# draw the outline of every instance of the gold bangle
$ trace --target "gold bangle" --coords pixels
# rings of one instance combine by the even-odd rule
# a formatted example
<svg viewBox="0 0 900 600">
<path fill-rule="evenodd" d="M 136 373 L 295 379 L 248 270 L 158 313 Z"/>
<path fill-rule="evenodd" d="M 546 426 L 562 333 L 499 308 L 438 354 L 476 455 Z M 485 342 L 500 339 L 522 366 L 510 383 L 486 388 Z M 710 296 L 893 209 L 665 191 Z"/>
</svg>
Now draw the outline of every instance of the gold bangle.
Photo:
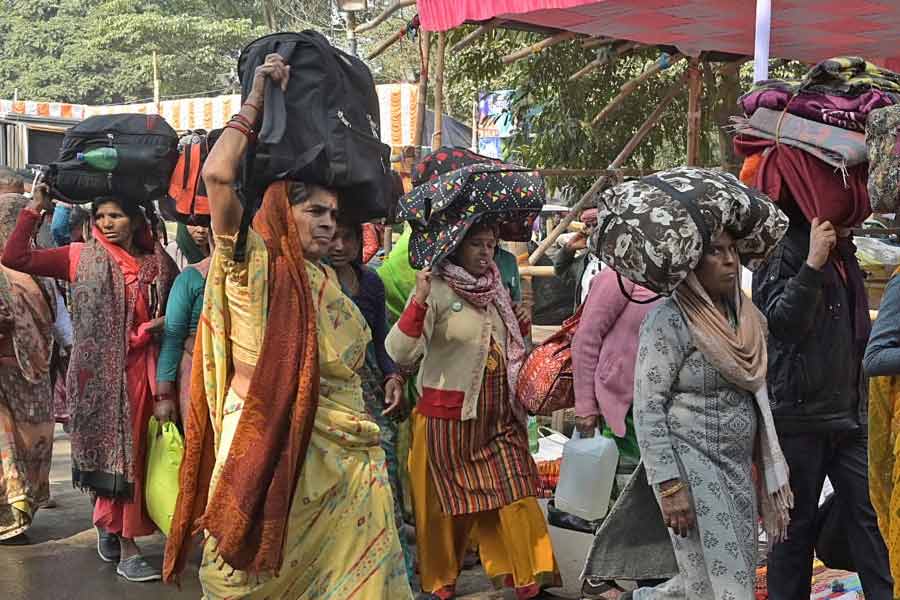
<svg viewBox="0 0 900 600">
<path fill-rule="evenodd" d="M 684 482 L 680 481 L 678 483 L 669 488 L 665 490 L 660 490 L 660 498 L 667 498 L 672 496 L 676 494 L 685 488 Z"/>
</svg>

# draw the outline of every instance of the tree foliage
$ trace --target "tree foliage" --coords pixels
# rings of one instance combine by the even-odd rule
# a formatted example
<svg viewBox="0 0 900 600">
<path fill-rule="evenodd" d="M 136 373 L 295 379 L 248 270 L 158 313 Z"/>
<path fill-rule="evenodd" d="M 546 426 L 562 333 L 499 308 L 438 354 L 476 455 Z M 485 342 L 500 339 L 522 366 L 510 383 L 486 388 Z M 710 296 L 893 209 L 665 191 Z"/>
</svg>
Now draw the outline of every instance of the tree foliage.
<svg viewBox="0 0 900 600">
<path fill-rule="evenodd" d="M 546 34 L 497 29 L 482 37 L 474 44 L 450 57 L 448 65 L 449 99 L 455 113 L 470 114 L 478 92 L 513 88 L 516 92 L 511 110 L 520 128 L 506 146 L 511 159 L 533 167 L 606 168 L 619 153 L 685 70 L 687 63 L 683 61 L 642 83 L 607 119 L 596 126 L 590 125 L 593 119 L 619 92 L 623 84 L 637 76 L 659 58 L 662 50 L 649 48 L 623 56 L 577 81 L 569 82 L 569 76 L 598 56 L 598 51 L 584 49 L 578 42 L 565 42 L 507 66 L 501 62 L 501 57 L 543 39 Z M 749 88 L 753 78 L 748 66 L 739 71 L 722 63 L 708 63 L 703 70 L 704 91 L 702 99 L 701 164 L 735 167 L 730 138 L 723 130 L 730 116 L 738 112 L 737 99 L 741 91 Z M 685 162 L 687 126 L 687 89 L 685 85 L 684 91 L 670 104 L 663 117 L 639 146 L 625 166 L 657 170 Z M 574 194 L 586 190 L 593 181 L 588 178 L 570 178 L 550 183 Z M 797 76 L 797 65 L 779 65 L 773 76 Z M 470 32 L 472 28 L 462 28 L 451 34 L 451 41 L 457 41 Z"/>
<path fill-rule="evenodd" d="M 235 82 L 235 60 L 242 45 L 264 32 L 252 19 L 242 16 L 224 16 L 216 10 L 215 3 L 176 1 L 145 2 L 138 0 L 7 0 L 0 14 L 0 97 L 11 98 L 16 91 L 20 98 L 97 104 L 135 101 L 153 97 L 152 53 L 158 52 L 162 96 L 231 91 Z"/>
</svg>

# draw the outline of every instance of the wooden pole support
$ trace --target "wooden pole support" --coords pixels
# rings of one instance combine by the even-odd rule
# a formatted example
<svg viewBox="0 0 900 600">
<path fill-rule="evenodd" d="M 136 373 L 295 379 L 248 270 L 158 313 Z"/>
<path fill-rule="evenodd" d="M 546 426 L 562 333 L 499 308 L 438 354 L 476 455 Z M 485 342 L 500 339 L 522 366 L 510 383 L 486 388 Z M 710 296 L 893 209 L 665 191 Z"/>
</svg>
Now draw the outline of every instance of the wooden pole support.
<svg viewBox="0 0 900 600">
<path fill-rule="evenodd" d="M 574 32 L 561 32 L 547 38 L 536 43 L 505 56 L 501 59 L 504 64 L 510 64 L 519 60 L 540 52 L 547 48 L 565 41 L 573 39 L 578 35 Z"/>
<path fill-rule="evenodd" d="M 385 258 L 391 252 L 393 245 L 393 229 L 391 225 L 385 225 L 383 233 L 382 246 L 384 250 Z"/>
<path fill-rule="evenodd" d="M 657 107 L 645 121 L 608 168 L 612 170 L 618 169 L 630 156 L 661 118 L 668 106 L 682 90 L 686 78 L 682 75 L 669 89 L 666 96 L 662 99 Z M 569 212 L 542 242 L 528 260 L 531 265 L 535 265 L 560 235 L 567 230 L 568 226 L 583 209 L 587 207 L 588 202 L 604 187 L 609 178 L 608 176 L 601 176 L 572 208 Z"/>
<path fill-rule="evenodd" d="M 406 33 L 406 27 L 400 29 L 385 40 L 374 50 L 367 56 L 367 60 L 372 60 L 376 58 L 393 45 L 402 39 Z"/>
<path fill-rule="evenodd" d="M 519 267 L 519 272 L 522 277 L 528 276 L 535 277 L 533 276 L 542 277 L 553 277 L 555 274 L 553 266 L 540 266 L 524 265 Z"/>
<path fill-rule="evenodd" d="M 434 94 L 435 98 L 434 111 L 434 129 L 431 142 L 432 149 L 436 149 L 442 146 L 442 130 L 444 103 L 444 71 L 446 40 L 446 33 L 441 31 L 438 35 L 437 50 L 435 65 L 435 89 Z"/>
<path fill-rule="evenodd" d="M 611 177 L 624 176 L 622 177 L 635 176 L 642 176 L 650 174 L 656 171 L 643 169 L 618 169 L 614 170 L 608 169 L 577 169 L 555 168 L 544 168 L 542 169 L 535 169 L 540 176 L 545 177 L 597 177 L 605 175 Z"/>
<path fill-rule="evenodd" d="M 594 49 L 613 44 L 620 41 L 614 38 L 589 38 L 582 43 L 582 47 L 586 49 Z"/>
<path fill-rule="evenodd" d="M 450 51 L 453 53 L 459 52 L 467 47 L 480 37 L 491 31 L 500 24 L 499 20 L 494 19 L 481 25 L 461 40 L 451 47 Z"/>
<path fill-rule="evenodd" d="M 687 148 L 686 165 L 691 166 L 699 165 L 700 154 L 701 106 L 702 82 L 699 59 L 692 57 L 688 71 L 688 89 L 689 93 L 687 131 Z"/>
<path fill-rule="evenodd" d="M 357 26 L 354 30 L 355 33 L 361 33 L 367 31 L 376 27 L 383 22 L 398 10 L 416 5 L 416 0 L 398 0 L 389 6 L 381 13 L 373 19 Z"/>
<path fill-rule="evenodd" d="M 625 42 L 611 51 L 606 53 L 589 63 L 584 67 L 569 77 L 568 81 L 575 81 L 584 77 L 609 62 L 612 58 L 616 58 L 639 47 L 639 44 L 632 42 Z"/>
<path fill-rule="evenodd" d="M 430 55 L 430 32 L 425 30 L 420 30 L 419 40 L 421 60 L 419 81 L 418 84 L 416 122 L 415 129 L 413 133 L 413 144 L 417 153 L 421 154 L 422 141 L 427 110 L 426 111 L 427 104 L 429 69 Z"/>
<path fill-rule="evenodd" d="M 638 76 L 623 84 L 619 92 L 595 117 L 590 124 L 596 126 L 610 115 L 615 109 L 619 107 L 630 94 L 641 84 L 657 74 L 665 68 L 669 68 L 684 59 L 684 55 L 677 53 L 670 57 L 662 57 L 656 61 L 653 65 Z"/>
</svg>

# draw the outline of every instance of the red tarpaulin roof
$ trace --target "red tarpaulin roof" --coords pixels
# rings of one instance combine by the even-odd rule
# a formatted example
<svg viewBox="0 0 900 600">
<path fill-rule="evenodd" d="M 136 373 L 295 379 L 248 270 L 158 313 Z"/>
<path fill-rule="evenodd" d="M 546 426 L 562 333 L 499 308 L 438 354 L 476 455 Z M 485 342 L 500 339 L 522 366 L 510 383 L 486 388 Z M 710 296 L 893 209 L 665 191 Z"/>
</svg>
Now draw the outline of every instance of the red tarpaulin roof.
<svg viewBox="0 0 900 600">
<path fill-rule="evenodd" d="M 715 51 L 746 55 L 754 53 L 755 0 L 417 0 L 422 25 L 428 30 L 439 31 L 455 27 L 466 21 L 479 21 L 498 17 L 503 19 L 598 36 L 606 36 L 649 44 L 673 45 L 690 54 L 700 51 Z M 900 67 L 900 0 L 772 0 L 771 57 L 815 62 L 838 55 L 859 55 L 891 68 Z"/>
</svg>

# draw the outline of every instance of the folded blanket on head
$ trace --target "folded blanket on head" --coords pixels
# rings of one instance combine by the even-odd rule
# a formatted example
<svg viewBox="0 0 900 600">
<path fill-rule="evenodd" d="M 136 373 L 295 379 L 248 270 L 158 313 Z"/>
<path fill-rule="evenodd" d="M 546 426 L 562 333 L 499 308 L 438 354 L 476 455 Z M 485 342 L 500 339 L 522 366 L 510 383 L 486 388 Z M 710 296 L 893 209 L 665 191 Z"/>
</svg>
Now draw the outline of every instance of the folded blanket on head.
<svg viewBox="0 0 900 600">
<path fill-rule="evenodd" d="M 848 168 L 864 163 L 868 160 L 864 134 L 802 118 L 789 113 L 776 111 L 760 107 L 751 118 L 739 117 L 732 117 L 732 129 L 735 133 L 774 141 L 778 144 L 788 145 L 804 151 L 845 173 Z"/>
<path fill-rule="evenodd" d="M 826 124 L 861 132 L 865 131 L 868 116 L 874 110 L 893 105 L 895 101 L 891 95 L 883 91 L 874 89 L 854 97 L 804 91 L 800 92 L 792 91 L 789 85 L 775 85 L 757 87 L 738 100 L 746 116 L 751 116 L 761 107 L 781 112 L 785 110 L 794 115 Z"/>
<path fill-rule="evenodd" d="M 733 141 L 736 154 L 745 157 L 757 155 L 761 156 L 754 179 L 748 183 L 779 203 L 795 202 L 809 222 L 814 218 L 830 221 L 839 227 L 857 227 L 872 213 L 867 190 L 868 165 L 864 163 L 848 168 L 844 173 L 827 164 L 810 153 L 786 144 L 778 144 L 771 140 L 739 134 Z"/>
<path fill-rule="evenodd" d="M 893 97 L 894 103 L 900 103 L 900 75 L 866 61 L 862 58 L 845 56 L 823 60 L 808 71 L 802 80 L 786 80 L 776 79 L 757 82 L 752 88 L 751 92 L 761 89 L 781 89 L 793 94 L 800 92 L 806 92 L 848 97 L 854 97 L 876 89 Z"/>
</svg>

